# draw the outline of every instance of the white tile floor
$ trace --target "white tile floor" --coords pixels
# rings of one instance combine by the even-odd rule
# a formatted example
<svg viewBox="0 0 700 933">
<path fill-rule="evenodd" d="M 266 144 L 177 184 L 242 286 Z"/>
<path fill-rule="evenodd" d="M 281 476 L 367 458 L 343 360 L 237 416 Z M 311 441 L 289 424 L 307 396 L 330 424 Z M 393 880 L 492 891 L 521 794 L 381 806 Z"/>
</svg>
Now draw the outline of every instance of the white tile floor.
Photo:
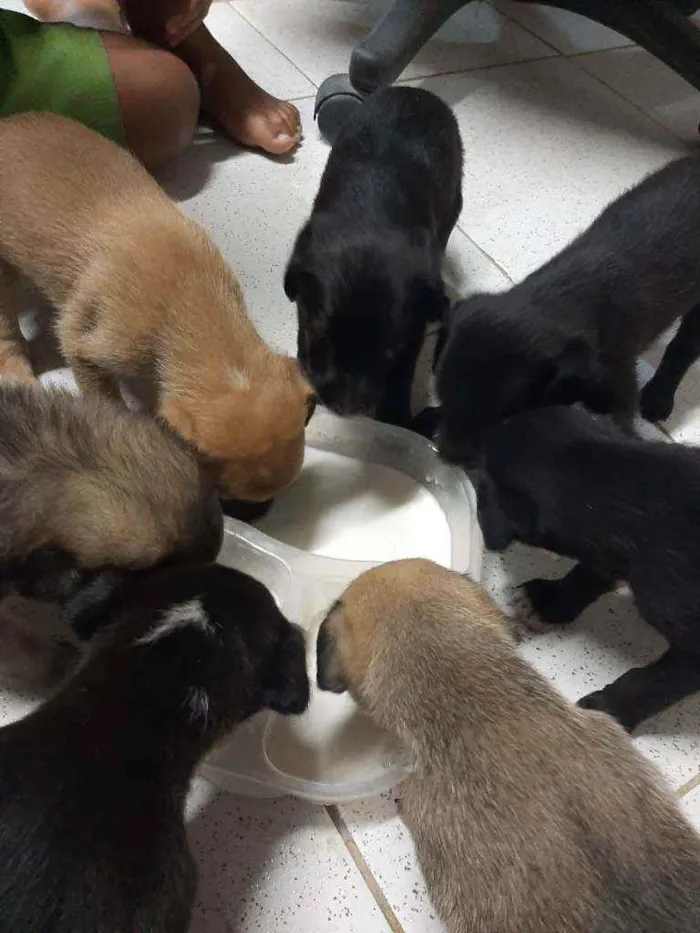
<svg viewBox="0 0 700 933">
<path fill-rule="evenodd" d="M 700 95 L 656 61 L 618 36 L 575 15 L 501 0 L 494 4 L 474 3 L 453 20 L 418 56 L 403 76 L 441 94 L 456 110 L 466 148 L 465 207 L 449 248 L 450 274 L 460 292 L 501 287 L 530 271 L 557 250 L 623 188 L 694 144 L 700 112 Z M 199 903 L 193 929 L 197 933 L 248 933 L 386 931 L 438 933 L 442 928 L 428 903 L 410 842 L 398 818 L 392 796 L 328 810 L 291 800 L 254 801 L 215 794 L 202 782 L 192 808 L 191 835 L 201 866 Z M 215 33 L 263 85 L 276 94 L 297 100 L 307 134 L 296 156 L 279 162 L 241 150 L 203 130 L 189 153 L 162 176 L 166 186 L 187 212 L 208 228 L 243 282 L 251 312 L 266 339 L 292 352 L 295 346 L 295 315 L 282 290 L 283 268 L 295 233 L 309 209 L 328 151 L 318 137 L 312 117 L 314 89 L 330 73 L 346 71 L 351 48 L 390 0 L 216 0 L 209 18 Z M 527 640 L 522 651 L 569 696 L 575 697 L 658 651 L 659 641 L 640 620 L 623 594 L 598 603 L 569 631 Z M 648 723 L 635 741 L 659 765 L 700 828 L 700 697 Z M 564 568 L 549 556 L 518 549 L 504 558 L 487 557 L 484 582 L 506 605 L 514 584 L 540 572 Z M 700 370 L 686 380 L 672 427 L 675 439 L 700 443 Z"/>
</svg>

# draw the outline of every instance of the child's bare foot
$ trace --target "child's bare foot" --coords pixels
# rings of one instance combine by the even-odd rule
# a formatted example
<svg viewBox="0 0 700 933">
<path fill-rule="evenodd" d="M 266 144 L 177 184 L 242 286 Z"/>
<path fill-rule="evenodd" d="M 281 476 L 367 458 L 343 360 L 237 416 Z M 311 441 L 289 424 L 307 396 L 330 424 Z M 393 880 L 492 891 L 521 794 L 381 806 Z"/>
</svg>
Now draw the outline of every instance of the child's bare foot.
<svg viewBox="0 0 700 933">
<path fill-rule="evenodd" d="M 232 138 L 243 145 L 259 148 L 276 155 L 289 152 L 301 139 L 301 124 L 299 112 L 293 104 L 277 99 L 258 86 L 209 34 L 205 27 L 201 28 L 178 47 L 175 52 L 188 63 L 197 77 L 201 89 L 203 110 L 219 122 Z"/>
<path fill-rule="evenodd" d="M 299 112 L 293 104 L 275 98 L 254 83 L 235 61 L 230 60 L 220 74 L 216 75 L 208 87 L 202 86 L 202 103 L 205 110 L 220 123 L 233 139 L 246 146 L 260 148 L 269 153 L 277 155 L 288 152 L 299 142 L 301 135 L 301 124 Z"/>
</svg>

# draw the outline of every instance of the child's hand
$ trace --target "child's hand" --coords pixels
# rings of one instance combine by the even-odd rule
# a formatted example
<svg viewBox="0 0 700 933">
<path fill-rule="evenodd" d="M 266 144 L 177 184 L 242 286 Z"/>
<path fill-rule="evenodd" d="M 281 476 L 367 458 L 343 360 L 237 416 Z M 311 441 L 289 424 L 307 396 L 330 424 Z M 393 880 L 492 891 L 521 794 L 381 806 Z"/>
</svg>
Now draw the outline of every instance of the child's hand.
<svg viewBox="0 0 700 933">
<path fill-rule="evenodd" d="M 212 0 L 184 0 L 179 5 L 182 9 L 167 19 L 165 27 L 165 34 L 168 45 L 173 48 L 178 45 L 201 26 L 209 11 Z"/>
</svg>

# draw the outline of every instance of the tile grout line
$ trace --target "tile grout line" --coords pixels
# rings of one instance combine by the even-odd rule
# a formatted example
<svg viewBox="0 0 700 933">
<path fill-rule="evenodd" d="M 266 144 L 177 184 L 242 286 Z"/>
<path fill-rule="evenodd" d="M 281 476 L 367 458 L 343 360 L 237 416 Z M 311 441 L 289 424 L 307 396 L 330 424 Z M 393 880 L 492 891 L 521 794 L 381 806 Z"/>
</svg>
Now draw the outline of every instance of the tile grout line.
<svg viewBox="0 0 700 933">
<path fill-rule="evenodd" d="M 500 4 L 496 3 L 493 5 L 498 14 L 534 38 L 542 44 L 553 50 L 559 57 L 564 57 L 564 53 L 555 46 L 548 40 L 543 38 L 527 25 L 520 22 L 502 10 Z"/>
<path fill-rule="evenodd" d="M 501 272 L 510 284 L 514 286 L 517 282 L 510 274 L 502 265 L 472 238 L 460 224 L 458 220 L 456 227 L 465 238 L 490 262 Z"/>
<path fill-rule="evenodd" d="M 366 886 L 386 921 L 392 933 L 405 933 L 403 928 L 373 873 L 362 854 L 347 825 L 341 815 L 337 805 L 328 805 L 325 809 L 339 834 L 351 858 L 361 875 Z"/>
<path fill-rule="evenodd" d="M 688 795 L 692 792 L 700 787 L 700 772 L 697 775 L 682 785 L 675 791 L 675 795 L 679 800 Z"/>
<path fill-rule="evenodd" d="M 474 74 L 476 72 L 484 72 L 502 68 L 514 67 L 545 62 L 549 62 L 564 58 L 565 57 L 557 53 L 556 55 L 550 55 L 514 61 L 497 63 L 444 71 L 440 71 L 428 74 L 396 79 L 394 85 L 412 84 L 438 78 L 460 75 Z"/>
<path fill-rule="evenodd" d="M 300 74 L 308 81 L 317 92 L 319 86 L 294 62 L 290 59 L 288 55 L 273 42 L 259 29 L 255 23 L 248 19 L 243 12 L 235 7 L 233 0 L 226 0 L 227 5 L 235 15 L 239 17 L 246 23 L 268 44 L 273 48 Z M 294 98 L 297 100 L 307 99 L 316 95 L 304 95 L 304 97 Z M 290 100 L 289 97 L 284 99 Z"/>
<path fill-rule="evenodd" d="M 639 114 L 643 116 L 673 139 L 680 142 L 688 151 L 692 151 L 692 147 L 688 143 L 688 142 L 678 135 L 654 116 L 646 111 L 639 105 L 625 96 L 619 91 L 609 84 L 599 76 L 590 72 L 578 63 L 577 59 L 593 53 L 581 53 L 576 55 L 566 56 L 566 60 L 568 61 L 581 72 L 594 80 L 611 93 L 631 107 Z M 640 48 L 637 46 L 623 46 L 622 48 Z M 605 50 L 608 51 L 617 51 L 615 50 Z"/>
</svg>

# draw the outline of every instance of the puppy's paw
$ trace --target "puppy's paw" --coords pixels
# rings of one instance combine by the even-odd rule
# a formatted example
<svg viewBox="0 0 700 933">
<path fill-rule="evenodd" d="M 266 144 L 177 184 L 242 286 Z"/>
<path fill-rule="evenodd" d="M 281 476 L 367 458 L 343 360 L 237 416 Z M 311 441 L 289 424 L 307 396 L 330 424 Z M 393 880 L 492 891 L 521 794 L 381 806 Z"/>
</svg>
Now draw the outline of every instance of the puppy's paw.
<svg viewBox="0 0 700 933">
<path fill-rule="evenodd" d="M 665 421 L 670 417 L 674 406 L 674 395 L 669 393 L 664 387 L 656 383 L 656 379 L 652 378 L 641 391 L 640 402 L 640 413 L 644 419 L 653 422 Z"/>
<path fill-rule="evenodd" d="M 534 579 L 523 584 L 520 589 L 523 603 L 527 606 L 529 611 L 520 613 L 531 631 L 540 632 L 545 631 L 554 626 L 567 624 L 573 620 L 570 608 L 561 597 L 561 590 L 560 581 L 556 580 Z"/>
<path fill-rule="evenodd" d="M 593 692 L 583 697 L 577 702 L 577 706 L 583 709 L 595 711 L 606 714 L 615 720 L 628 732 L 632 732 L 638 723 L 637 718 L 629 711 L 619 706 L 610 695 L 606 689 Z"/>
</svg>

